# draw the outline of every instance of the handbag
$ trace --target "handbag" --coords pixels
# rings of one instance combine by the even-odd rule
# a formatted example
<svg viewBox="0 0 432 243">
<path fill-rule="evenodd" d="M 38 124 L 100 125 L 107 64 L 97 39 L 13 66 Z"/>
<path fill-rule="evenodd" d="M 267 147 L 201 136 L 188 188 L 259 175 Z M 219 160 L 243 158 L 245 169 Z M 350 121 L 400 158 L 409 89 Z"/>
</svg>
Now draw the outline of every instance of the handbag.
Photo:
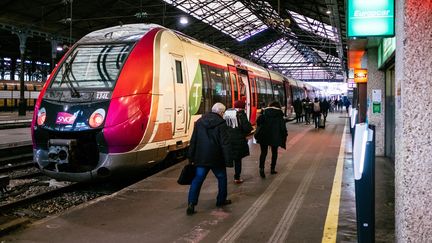
<svg viewBox="0 0 432 243">
<path fill-rule="evenodd" d="M 194 179 L 196 170 L 194 165 L 190 163 L 189 163 L 185 165 L 182 170 L 177 181 L 178 184 L 183 185 L 189 185 L 191 184 L 193 179 Z"/>
</svg>

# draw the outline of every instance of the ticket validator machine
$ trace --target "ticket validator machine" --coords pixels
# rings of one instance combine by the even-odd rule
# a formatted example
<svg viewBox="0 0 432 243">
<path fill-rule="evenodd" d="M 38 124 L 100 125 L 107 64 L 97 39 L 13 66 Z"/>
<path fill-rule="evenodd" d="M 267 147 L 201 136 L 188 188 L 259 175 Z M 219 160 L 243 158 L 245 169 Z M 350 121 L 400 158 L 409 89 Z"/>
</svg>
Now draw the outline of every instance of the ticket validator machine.
<svg viewBox="0 0 432 243">
<path fill-rule="evenodd" d="M 349 113 L 350 119 L 350 131 L 352 139 L 352 144 L 354 144 L 354 140 L 355 126 L 358 120 L 358 112 L 356 108 L 353 108 L 349 107 L 351 108 Z"/>
<path fill-rule="evenodd" d="M 357 226 L 358 242 L 364 243 L 365 242 L 374 242 L 375 236 L 375 126 L 365 123 L 355 124 L 355 130 L 353 150 L 353 162 L 354 168 L 355 190 L 356 204 Z"/>
</svg>

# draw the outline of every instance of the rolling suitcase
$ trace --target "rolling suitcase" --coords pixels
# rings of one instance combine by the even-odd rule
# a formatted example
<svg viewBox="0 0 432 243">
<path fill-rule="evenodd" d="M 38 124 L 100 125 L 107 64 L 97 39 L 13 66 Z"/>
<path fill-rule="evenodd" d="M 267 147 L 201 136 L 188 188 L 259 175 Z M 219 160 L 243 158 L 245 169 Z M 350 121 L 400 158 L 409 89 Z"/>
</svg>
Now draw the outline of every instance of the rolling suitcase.
<svg viewBox="0 0 432 243">
<path fill-rule="evenodd" d="M 319 122 L 319 126 L 317 127 L 321 128 L 325 128 L 325 120 L 323 115 L 321 114 Z"/>
</svg>

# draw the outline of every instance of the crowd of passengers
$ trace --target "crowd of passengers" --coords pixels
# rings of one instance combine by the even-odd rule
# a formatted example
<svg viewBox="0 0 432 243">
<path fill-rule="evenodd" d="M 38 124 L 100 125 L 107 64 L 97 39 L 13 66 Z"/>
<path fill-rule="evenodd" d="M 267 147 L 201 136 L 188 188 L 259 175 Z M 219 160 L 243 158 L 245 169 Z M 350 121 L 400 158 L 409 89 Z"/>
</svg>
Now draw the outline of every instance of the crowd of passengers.
<svg viewBox="0 0 432 243">
<path fill-rule="evenodd" d="M 241 177 L 242 159 L 249 155 L 249 148 L 246 137 L 252 132 L 252 125 L 248 120 L 245 111 L 245 101 L 239 100 L 234 103 L 234 108 L 226 110 L 226 106 L 221 103 L 213 104 L 212 111 L 205 114 L 199 119 L 195 123 L 188 153 L 189 162 L 194 165 L 195 174 L 191 182 L 188 197 L 188 206 L 186 212 L 188 216 L 196 213 L 195 206 L 197 205 L 201 187 L 210 170 L 218 180 L 218 193 L 216 199 L 216 207 L 222 207 L 231 203 L 231 200 L 227 198 L 227 176 L 226 167 L 234 167 L 234 184 L 240 184 L 244 181 Z M 265 178 L 265 162 L 269 147 L 271 151 L 271 161 L 270 174 L 274 175 L 277 174 L 276 167 L 278 146 L 285 149 L 286 140 L 288 133 L 286 127 L 286 123 L 279 101 L 273 101 L 267 107 L 263 108 L 257 119 L 257 126 L 254 136 L 257 142 L 260 146 L 261 152 L 259 160 L 259 174 L 261 178 Z"/>
<path fill-rule="evenodd" d="M 329 100 L 326 98 L 320 100 L 316 98 L 312 101 L 308 97 L 301 100 L 298 97 L 293 103 L 294 110 L 296 114 L 296 123 L 300 123 L 311 124 L 311 119 L 313 119 L 313 123 L 315 126 L 315 128 L 324 127 L 328 113 L 329 112 L 343 112 L 344 108 L 348 113 L 348 107 L 351 105 L 349 100 L 345 96 L 343 99 L 333 98 Z"/>
<path fill-rule="evenodd" d="M 196 213 L 195 208 L 197 204 L 201 188 L 208 173 L 212 171 L 218 182 L 218 193 L 216 199 L 216 206 L 221 207 L 233 203 L 227 197 L 227 176 L 226 167 L 234 167 L 234 184 L 240 184 L 244 181 L 241 177 L 242 159 L 249 155 L 249 148 L 246 137 L 250 134 L 253 129 L 245 114 L 245 101 L 239 100 L 234 103 L 234 108 L 228 109 L 221 103 L 214 104 L 211 111 L 205 114 L 195 122 L 188 152 L 189 162 L 194 165 L 194 176 L 190 184 L 188 199 L 187 216 Z M 278 101 L 272 101 L 267 107 L 263 108 L 256 121 L 257 125 L 254 135 L 256 142 L 260 145 L 261 153 L 259 159 L 259 174 L 262 179 L 266 178 L 265 169 L 265 162 L 269 148 L 271 152 L 270 174 L 277 174 L 276 168 L 278 147 L 285 148 L 288 133 L 281 105 Z M 293 104 L 297 117 L 296 123 L 301 123 L 304 117 L 306 124 L 311 124 L 310 120 L 312 116 L 317 129 L 322 119 L 325 123 L 328 111 L 342 111 L 342 104 L 347 108 L 351 105 L 345 96 L 344 100 L 332 99 L 328 102 L 325 98 L 321 101 L 316 97 L 313 102 L 307 98 L 302 101 L 296 99 Z"/>
</svg>

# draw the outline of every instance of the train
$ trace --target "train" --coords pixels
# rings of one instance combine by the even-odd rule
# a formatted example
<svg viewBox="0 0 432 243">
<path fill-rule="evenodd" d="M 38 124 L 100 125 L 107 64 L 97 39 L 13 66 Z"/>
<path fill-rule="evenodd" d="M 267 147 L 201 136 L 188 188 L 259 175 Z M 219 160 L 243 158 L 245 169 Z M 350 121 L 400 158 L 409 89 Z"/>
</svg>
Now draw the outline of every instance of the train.
<svg viewBox="0 0 432 243">
<path fill-rule="evenodd" d="M 0 111 L 13 111 L 18 109 L 20 96 L 20 86 L 19 81 L 1 80 L 0 83 Z M 26 100 L 26 109 L 30 110 L 34 109 L 37 99 L 44 84 L 37 82 L 25 82 L 24 87 L 24 97 Z"/>
<path fill-rule="evenodd" d="M 188 147 L 195 121 L 204 113 L 210 111 L 214 102 L 223 102 L 228 108 L 233 107 L 235 101 L 241 99 L 245 101 L 247 117 L 254 125 L 258 113 L 263 106 L 273 100 L 279 100 L 287 118 L 295 116 L 292 106 L 293 99 L 308 97 L 313 98 L 317 92 L 312 86 L 285 76 L 215 47 L 198 41 L 179 32 L 154 24 L 128 24 L 99 30 L 89 33 L 74 44 L 62 58 L 55 68 L 41 91 L 35 106 L 31 129 L 35 164 L 45 174 L 58 180 L 77 181 L 97 180 L 138 171 L 148 168 L 162 160 L 170 154 L 184 152 Z"/>
</svg>

